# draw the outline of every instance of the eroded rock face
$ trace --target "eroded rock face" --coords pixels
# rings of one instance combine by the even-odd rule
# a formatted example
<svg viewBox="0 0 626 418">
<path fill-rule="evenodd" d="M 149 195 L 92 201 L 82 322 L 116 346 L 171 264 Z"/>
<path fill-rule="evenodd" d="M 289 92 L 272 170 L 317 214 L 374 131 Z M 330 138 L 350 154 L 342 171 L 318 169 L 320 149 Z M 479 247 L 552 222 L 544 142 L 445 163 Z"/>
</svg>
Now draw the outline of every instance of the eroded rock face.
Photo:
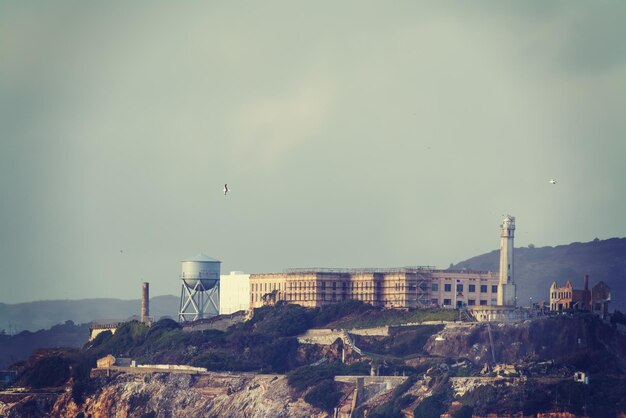
<svg viewBox="0 0 626 418">
<path fill-rule="evenodd" d="M 516 363 L 525 358 L 531 357 L 539 361 L 571 356 L 592 351 L 604 351 L 620 358 L 626 358 L 626 336 L 618 332 L 615 328 L 603 323 L 599 319 L 591 317 L 554 317 L 516 323 L 490 323 L 493 348 L 492 354 L 488 325 L 484 323 L 461 327 L 447 328 L 429 339 L 423 350 L 430 354 L 443 357 L 466 358 L 479 365 L 493 360 L 492 355 L 497 363 Z"/>
<path fill-rule="evenodd" d="M 198 376 L 158 373 L 156 374 L 122 374 L 107 380 L 100 378 L 101 387 L 87 397 L 79 407 L 73 400 L 70 392 L 60 395 L 51 411 L 50 416 L 75 417 L 81 413 L 94 418 L 103 417 L 140 417 L 145 414 L 155 413 L 154 417 L 193 417 L 197 416 L 242 417 L 326 417 L 327 413 L 313 407 L 300 398 L 294 395 L 284 376 L 243 374 L 224 374 L 212 373 Z"/>
</svg>

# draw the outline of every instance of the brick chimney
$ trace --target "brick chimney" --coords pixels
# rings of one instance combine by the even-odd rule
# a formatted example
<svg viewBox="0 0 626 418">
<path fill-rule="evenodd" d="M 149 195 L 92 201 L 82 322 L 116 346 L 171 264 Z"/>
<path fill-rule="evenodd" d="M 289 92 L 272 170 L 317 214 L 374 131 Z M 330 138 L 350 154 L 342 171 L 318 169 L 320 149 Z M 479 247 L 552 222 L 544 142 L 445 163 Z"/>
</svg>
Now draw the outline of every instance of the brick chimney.
<svg viewBox="0 0 626 418">
<path fill-rule="evenodd" d="M 585 273 L 585 286 L 583 290 L 583 309 L 587 310 L 591 310 L 591 296 L 589 293 L 589 275 Z"/>
<path fill-rule="evenodd" d="M 148 282 L 144 282 L 142 288 L 142 293 L 141 316 L 141 323 L 145 323 L 150 320 L 149 319 L 149 284 Z"/>
</svg>

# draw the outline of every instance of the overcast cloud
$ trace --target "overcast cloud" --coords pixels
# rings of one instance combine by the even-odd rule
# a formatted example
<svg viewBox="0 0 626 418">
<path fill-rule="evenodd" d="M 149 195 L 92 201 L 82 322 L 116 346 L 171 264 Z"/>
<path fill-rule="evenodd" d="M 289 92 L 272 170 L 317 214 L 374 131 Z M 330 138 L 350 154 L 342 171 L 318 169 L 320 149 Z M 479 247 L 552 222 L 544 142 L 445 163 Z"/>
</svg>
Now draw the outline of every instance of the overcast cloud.
<svg viewBox="0 0 626 418">
<path fill-rule="evenodd" d="M 150 281 L 153 294 L 178 294 L 180 260 L 201 251 L 222 261 L 222 271 L 276 272 L 288 267 L 385 267 L 428 264 L 441 267 L 499 247 L 498 229 L 502 213 L 517 216 L 516 245 L 553 245 L 626 235 L 626 169 L 623 161 L 626 155 L 626 3 L 621 1 L 449 2 L 288 2 L 0 2 L 0 302 L 93 297 L 139 298 L 141 281 Z M 226 198 L 220 193 L 225 182 L 232 191 Z"/>
</svg>

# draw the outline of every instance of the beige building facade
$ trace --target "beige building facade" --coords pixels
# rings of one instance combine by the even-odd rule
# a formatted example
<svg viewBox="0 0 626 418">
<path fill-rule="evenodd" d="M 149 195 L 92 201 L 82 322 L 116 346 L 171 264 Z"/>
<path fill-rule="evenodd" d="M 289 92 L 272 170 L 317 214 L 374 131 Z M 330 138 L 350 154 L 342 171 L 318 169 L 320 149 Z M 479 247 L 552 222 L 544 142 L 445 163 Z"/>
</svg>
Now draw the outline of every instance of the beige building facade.
<svg viewBox="0 0 626 418">
<path fill-rule="evenodd" d="M 557 312 L 573 309 L 592 312 L 604 318 L 608 315 L 608 310 L 611 299 L 611 288 L 602 281 L 599 282 L 590 289 L 589 286 L 589 276 L 585 275 L 583 289 L 574 289 L 572 283 L 568 280 L 563 287 L 559 286 L 556 281 L 551 284 L 550 291 L 550 310 Z"/>
<path fill-rule="evenodd" d="M 464 306 L 483 306 L 496 304 L 499 276 L 498 272 L 437 270 L 430 267 L 409 267 L 393 269 L 292 269 L 284 273 L 258 274 L 250 274 L 250 307 L 255 308 L 281 301 L 297 304 L 307 307 L 315 307 L 347 300 L 359 300 L 377 307 L 394 308 L 424 308 L 431 307 L 454 308 Z"/>
</svg>

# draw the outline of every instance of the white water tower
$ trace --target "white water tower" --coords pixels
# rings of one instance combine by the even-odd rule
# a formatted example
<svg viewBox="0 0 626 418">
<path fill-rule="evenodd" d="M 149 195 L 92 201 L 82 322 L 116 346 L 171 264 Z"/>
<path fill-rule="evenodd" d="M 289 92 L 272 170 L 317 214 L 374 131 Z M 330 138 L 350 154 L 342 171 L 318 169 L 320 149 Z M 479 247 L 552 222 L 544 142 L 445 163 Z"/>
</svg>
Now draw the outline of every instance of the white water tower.
<svg viewBox="0 0 626 418">
<path fill-rule="evenodd" d="M 219 314 L 220 285 L 220 261 L 207 256 L 203 254 L 199 254 L 182 261 L 181 286 L 181 294 L 179 316 L 179 322 L 192 321 L 204 318 L 215 316 Z"/>
</svg>

